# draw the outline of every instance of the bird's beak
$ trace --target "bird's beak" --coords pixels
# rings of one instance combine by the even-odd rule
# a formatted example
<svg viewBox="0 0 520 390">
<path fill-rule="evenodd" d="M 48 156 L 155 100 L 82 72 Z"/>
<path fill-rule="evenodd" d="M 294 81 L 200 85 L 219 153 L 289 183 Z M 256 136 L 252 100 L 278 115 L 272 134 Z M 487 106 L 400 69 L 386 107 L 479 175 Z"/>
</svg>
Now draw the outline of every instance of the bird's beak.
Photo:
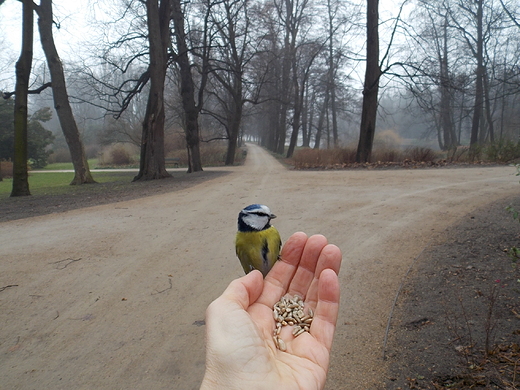
<svg viewBox="0 0 520 390">
<path fill-rule="evenodd" d="M 270 215 L 270 219 L 272 219 L 276 218 L 276 215 L 272 214 Z"/>
</svg>

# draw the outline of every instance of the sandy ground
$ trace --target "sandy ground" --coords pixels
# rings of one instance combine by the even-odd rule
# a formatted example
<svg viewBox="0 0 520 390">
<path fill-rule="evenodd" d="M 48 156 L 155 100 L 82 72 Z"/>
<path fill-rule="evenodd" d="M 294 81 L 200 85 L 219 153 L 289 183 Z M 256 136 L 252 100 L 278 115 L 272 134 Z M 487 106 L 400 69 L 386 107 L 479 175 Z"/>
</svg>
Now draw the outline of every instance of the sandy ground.
<svg viewBox="0 0 520 390">
<path fill-rule="evenodd" d="M 204 312 L 208 303 L 218 296 L 231 280 L 243 274 L 234 253 L 233 242 L 238 211 L 245 205 L 259 202 L 267 204 L 278 217 L 274 222 L 285 240 L 298 229 L 310 234 L 321 233 L 342 249 L 344 256 L 340 275 L 342 300 L 327 389 L 383 389 L 386 369 L 382 348 L 388 316 L 397 290 L 410 265 L 433 238 L 468 212 L 498 199 L 518 193 L 518 180 L 512 167 L 358 171 L 288 171 L 259 147 L 250 145 L 246 165 L 227 169 L 230 173 L 173 193 L 8 222 L 0 223 L 0 389 L 198 389 L 204 370 Z"/>
</svg>

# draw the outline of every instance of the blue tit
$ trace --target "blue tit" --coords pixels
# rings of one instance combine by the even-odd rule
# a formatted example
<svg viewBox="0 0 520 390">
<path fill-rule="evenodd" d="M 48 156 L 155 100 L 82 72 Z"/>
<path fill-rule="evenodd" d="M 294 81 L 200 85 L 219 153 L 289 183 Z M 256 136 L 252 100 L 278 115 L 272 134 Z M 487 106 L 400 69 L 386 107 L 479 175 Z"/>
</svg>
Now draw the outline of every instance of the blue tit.
<svg viewBox="0 0 520 390">
<path fill-rule="evenodd" d="M 238 230 L 235 241 L 236 247 L 236 253 L 241 263 L 246 274 L 255 269 L 260 270 L 265 277 L 279 257 L 281 245 L 281 239 L 279 233 L 275 227 L 270 224 L 271 219 L 276 217 L 266 205 L 252 204 L 240 211 L 238 218 Z"/>
</svg>

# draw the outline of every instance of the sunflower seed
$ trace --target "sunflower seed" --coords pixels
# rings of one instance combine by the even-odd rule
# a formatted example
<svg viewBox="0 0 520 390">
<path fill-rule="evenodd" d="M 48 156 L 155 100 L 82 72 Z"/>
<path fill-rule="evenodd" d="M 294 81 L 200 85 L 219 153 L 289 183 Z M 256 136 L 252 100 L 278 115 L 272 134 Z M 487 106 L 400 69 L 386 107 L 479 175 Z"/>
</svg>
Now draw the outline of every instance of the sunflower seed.
<svg viewBox="0 0 520 390">
<path fill-rule="evenodd" d="M 297 325 L 293 328 L 293 329 L 292 333 L 295 337 L 297 332 L 298 333 L 302 328 L 301 326 Z"/>
<path fill-rule="evenodd" d="M 279 349 L 283 352 L 285 352 L 287 348 L 286 349 L 286 345 L 285 343 L 282 339 L 278 337 L 277 340 L 277 345 L 278 349 Z"/>
<path fill-rule="evenodd" d="M 295 327 L 292 330 L 292 335 L 296 337 L 305 332 L 309 332 L 311 323 L 313 319 L 314 313 L 310 307 L 306 310 L 304 300 L 300 296 L 296 295 L 292 297 L 286 295 L 279 300 L 273 307 L 273 316 L 276 326 L 273 332 L 273 339 L 277 348 L 284 352 L 287 347 L 284 341 L 280 337 L 282 327 L 287 325 Z"/>
</svg>

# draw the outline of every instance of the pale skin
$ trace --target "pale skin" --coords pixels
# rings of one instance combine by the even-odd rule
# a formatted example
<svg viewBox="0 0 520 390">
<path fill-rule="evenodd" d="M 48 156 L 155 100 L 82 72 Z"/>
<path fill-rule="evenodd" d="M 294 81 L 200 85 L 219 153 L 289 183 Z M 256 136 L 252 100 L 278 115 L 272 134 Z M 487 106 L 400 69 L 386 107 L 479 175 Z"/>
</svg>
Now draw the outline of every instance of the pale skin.
<svg viewBox="0 0 520 390">
<path fill-rule="evenodd" d="M 229 389 L 323 389 L 329 364 L 329 358 L 339 307 L 339 289 L 338 274 L 342 256 L 339 248 L 328 243 L 323 235 L 315 235 L 308 238 L 304 233 L 299 232 L 292 235 L 282 248 L 281 260 L 276 263 L 264 280 L 261 273 L 255 270 L 244 276 L 231 282 L 222 295 L 210 304 L 206 312 L 207 339 L 206 360 L 206 372 L 200 390 Z M 275 325 L 272 306 L 287 293 L 292 296 L 298 295 L 304 299 L 306 308 L 312 308 L 315 314 L 309 333 L 304 333 L 295 338 L 292 334 L 290 325 L 282 328 L 281 336 L 288 348 L 284 353 L 276 348 L 272 336 Z"/>
</svg>

